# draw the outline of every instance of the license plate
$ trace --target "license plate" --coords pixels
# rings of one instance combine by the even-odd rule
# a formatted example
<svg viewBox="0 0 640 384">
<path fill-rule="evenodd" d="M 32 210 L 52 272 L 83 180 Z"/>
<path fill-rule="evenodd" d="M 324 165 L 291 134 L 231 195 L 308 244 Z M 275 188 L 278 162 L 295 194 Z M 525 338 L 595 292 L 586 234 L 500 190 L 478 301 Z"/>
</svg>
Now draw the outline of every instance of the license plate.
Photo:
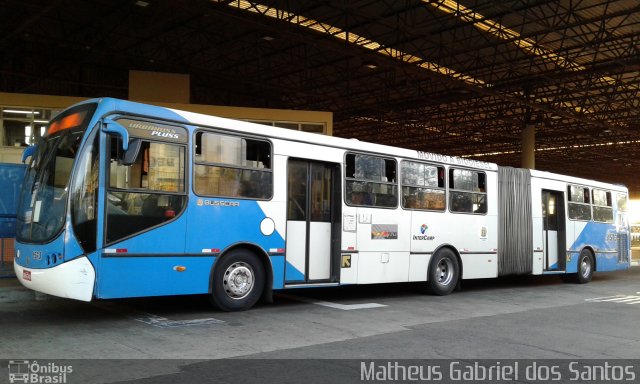
<svg viewBox="0 0 640 384">
<path fill-rule="evenodd" d="M 23 279 L 27 281 L 31 281 L 31 272 L 27 270 L 23 270 Z"/>
</svg>

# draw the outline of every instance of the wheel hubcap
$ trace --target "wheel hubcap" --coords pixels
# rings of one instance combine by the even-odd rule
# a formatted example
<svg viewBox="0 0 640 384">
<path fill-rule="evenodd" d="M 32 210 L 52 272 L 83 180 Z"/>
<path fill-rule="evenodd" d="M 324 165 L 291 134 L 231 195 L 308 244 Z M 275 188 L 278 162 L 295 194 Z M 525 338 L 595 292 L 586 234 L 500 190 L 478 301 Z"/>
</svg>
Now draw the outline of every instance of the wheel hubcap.
<svg viewBox="0 0 640 384">
<path fill-rule="evenodd" d="M 247 296 L 253 289 L 255 281 L 255 277 L 252 269 L 249 264 L 242 262 L 236 262 L 229 266 L 225 272 L 224 275 L 223 283 L 226 294 L 233 299 L 241 299 Z"/>
<path fill-rule="evenodd" d="M 445 286 L 451 283 L 454 274 L 453 265 L 452 261 L 448 259 L 444 258 L 438 263 L 437 270 L 437 279 L 438 283 Z"/>
<path fill-rule="evenodd" d="M 585 257 L 582 259 L 581 266 L 581 273 L 583 277 L 588 277 L 591 271 L 591 265 L 589 257 Z"/>
</svg>

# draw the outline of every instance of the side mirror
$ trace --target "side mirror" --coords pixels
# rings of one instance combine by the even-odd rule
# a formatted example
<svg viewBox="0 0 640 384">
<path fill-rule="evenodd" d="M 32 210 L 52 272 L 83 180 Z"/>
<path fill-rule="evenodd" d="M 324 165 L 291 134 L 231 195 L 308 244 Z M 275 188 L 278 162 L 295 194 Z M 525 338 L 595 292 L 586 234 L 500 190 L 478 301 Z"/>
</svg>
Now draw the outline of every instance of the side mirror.
<svg viewBox="0 0 640 384">
<path fill-rule="evenodd" d="M 103 129 L 102 127 L 103 132 L 110 133 L 120 136 L 122 144 L 122 150 L 127 152 L 129 144 L 129 134 L 126 128 L 117 122 L 111 119 L 107 118 L 104 120 Z"/>
<path fill-rule="evenodd" d="M 28 158 L 34 155 L 36 152 L 38 148 L 38 146 L 36 145 L 32 145 L 25 148 L 24 152 L 23 150 L 22 158 L 21 159 L 22 163 L 26 163 L 27 158 Z"/>
<path fill-rule="evenodd" d="M 129 143 L 128 147 L 125 151 L 122 161 L 122 164 L 128 166 L 133 164 L 137 158 L 141 148 L 142 144 L 142 139 L 135 138 Z"/>
</svg>

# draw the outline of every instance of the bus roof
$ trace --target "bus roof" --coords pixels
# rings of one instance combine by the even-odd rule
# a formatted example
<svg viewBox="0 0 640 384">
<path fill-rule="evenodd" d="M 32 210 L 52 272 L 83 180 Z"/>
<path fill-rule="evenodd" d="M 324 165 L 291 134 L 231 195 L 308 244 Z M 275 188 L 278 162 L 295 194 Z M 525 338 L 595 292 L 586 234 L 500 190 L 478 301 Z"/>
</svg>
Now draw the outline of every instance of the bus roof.
<svg viewBox="0 0 640 384">
<path fill-rule="evenodd" d="M 141 115 L 174 121 L 179 123 L 207 127 L 227 129 L 231 131 L 246 133 L 277 139 L 282 139 L 344 149 L 359 152 L 365 152 L 381 154 L 389 156 L 436 162 L 486 170 L 497 170 L 497 164 L 457 157 L 395 147 L 352 139 L 341 138 L 337 137 L 293 130 L 198 113 L 110 98 L 101 99 L 87 100 L 86 102 L 98 102 L 101 106 L 99 106 L 101 115 L 117 112 Z"/>
<path fill-rule="evenodd" d="M 372 153 L 396 157 L 441 163 L 452 165 L 493 171 L 497 171 L 498 165 L 493 163 L 396 147 L 350 139 L 293 130 L 198 113 L 158 106 L 111 98 L 90 99 L 81 103 L 99 102 L 98 112 L 101 116 L 112 113 L 124 113 L 157 118 L 183 124 L 215 128 L 221 128 L 237 132 L 263 136 L 275 139 L 280 139 L 296 141 L 311 144 L 338 148 L 358 152 Z M 531 175 L 534 177 L 565 181 L 571 183 L 610 189 L 627 193 L 627 189 L 624 185 L 600 182 L 592 180 L 536 170 L 531 170 Z"/>
</svg>

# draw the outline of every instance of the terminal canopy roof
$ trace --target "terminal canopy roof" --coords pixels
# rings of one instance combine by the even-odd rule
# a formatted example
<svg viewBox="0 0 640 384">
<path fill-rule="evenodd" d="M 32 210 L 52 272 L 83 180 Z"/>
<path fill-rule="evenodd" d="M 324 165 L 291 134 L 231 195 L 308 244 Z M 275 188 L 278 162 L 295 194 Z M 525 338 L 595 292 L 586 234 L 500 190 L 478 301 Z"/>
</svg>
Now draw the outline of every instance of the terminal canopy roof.
<svg viewBox="0 0 640 384">
<path fill-rule="evenodd" d="M 95 97 L 108 96 L 127 98 L 128 69 L 190 74 L 192 103 L 330 111 L 334 112 L 334 135 L 509 165 L 520 166 L 522 129 L 526 126 L 536 126 L 536 169 L 627 184 L 636 194 L 640 194 L 640 181 L 635 172 L 640 163 L 640 2 L 634 0 L 352 0 L 294 1 L 202 0 L 183 2 L 153 0 L 23 1 L 12 0 L 0 2 L 0 48 L 4 51 L 0 67 L 0 91 Z"/>
</svg>

